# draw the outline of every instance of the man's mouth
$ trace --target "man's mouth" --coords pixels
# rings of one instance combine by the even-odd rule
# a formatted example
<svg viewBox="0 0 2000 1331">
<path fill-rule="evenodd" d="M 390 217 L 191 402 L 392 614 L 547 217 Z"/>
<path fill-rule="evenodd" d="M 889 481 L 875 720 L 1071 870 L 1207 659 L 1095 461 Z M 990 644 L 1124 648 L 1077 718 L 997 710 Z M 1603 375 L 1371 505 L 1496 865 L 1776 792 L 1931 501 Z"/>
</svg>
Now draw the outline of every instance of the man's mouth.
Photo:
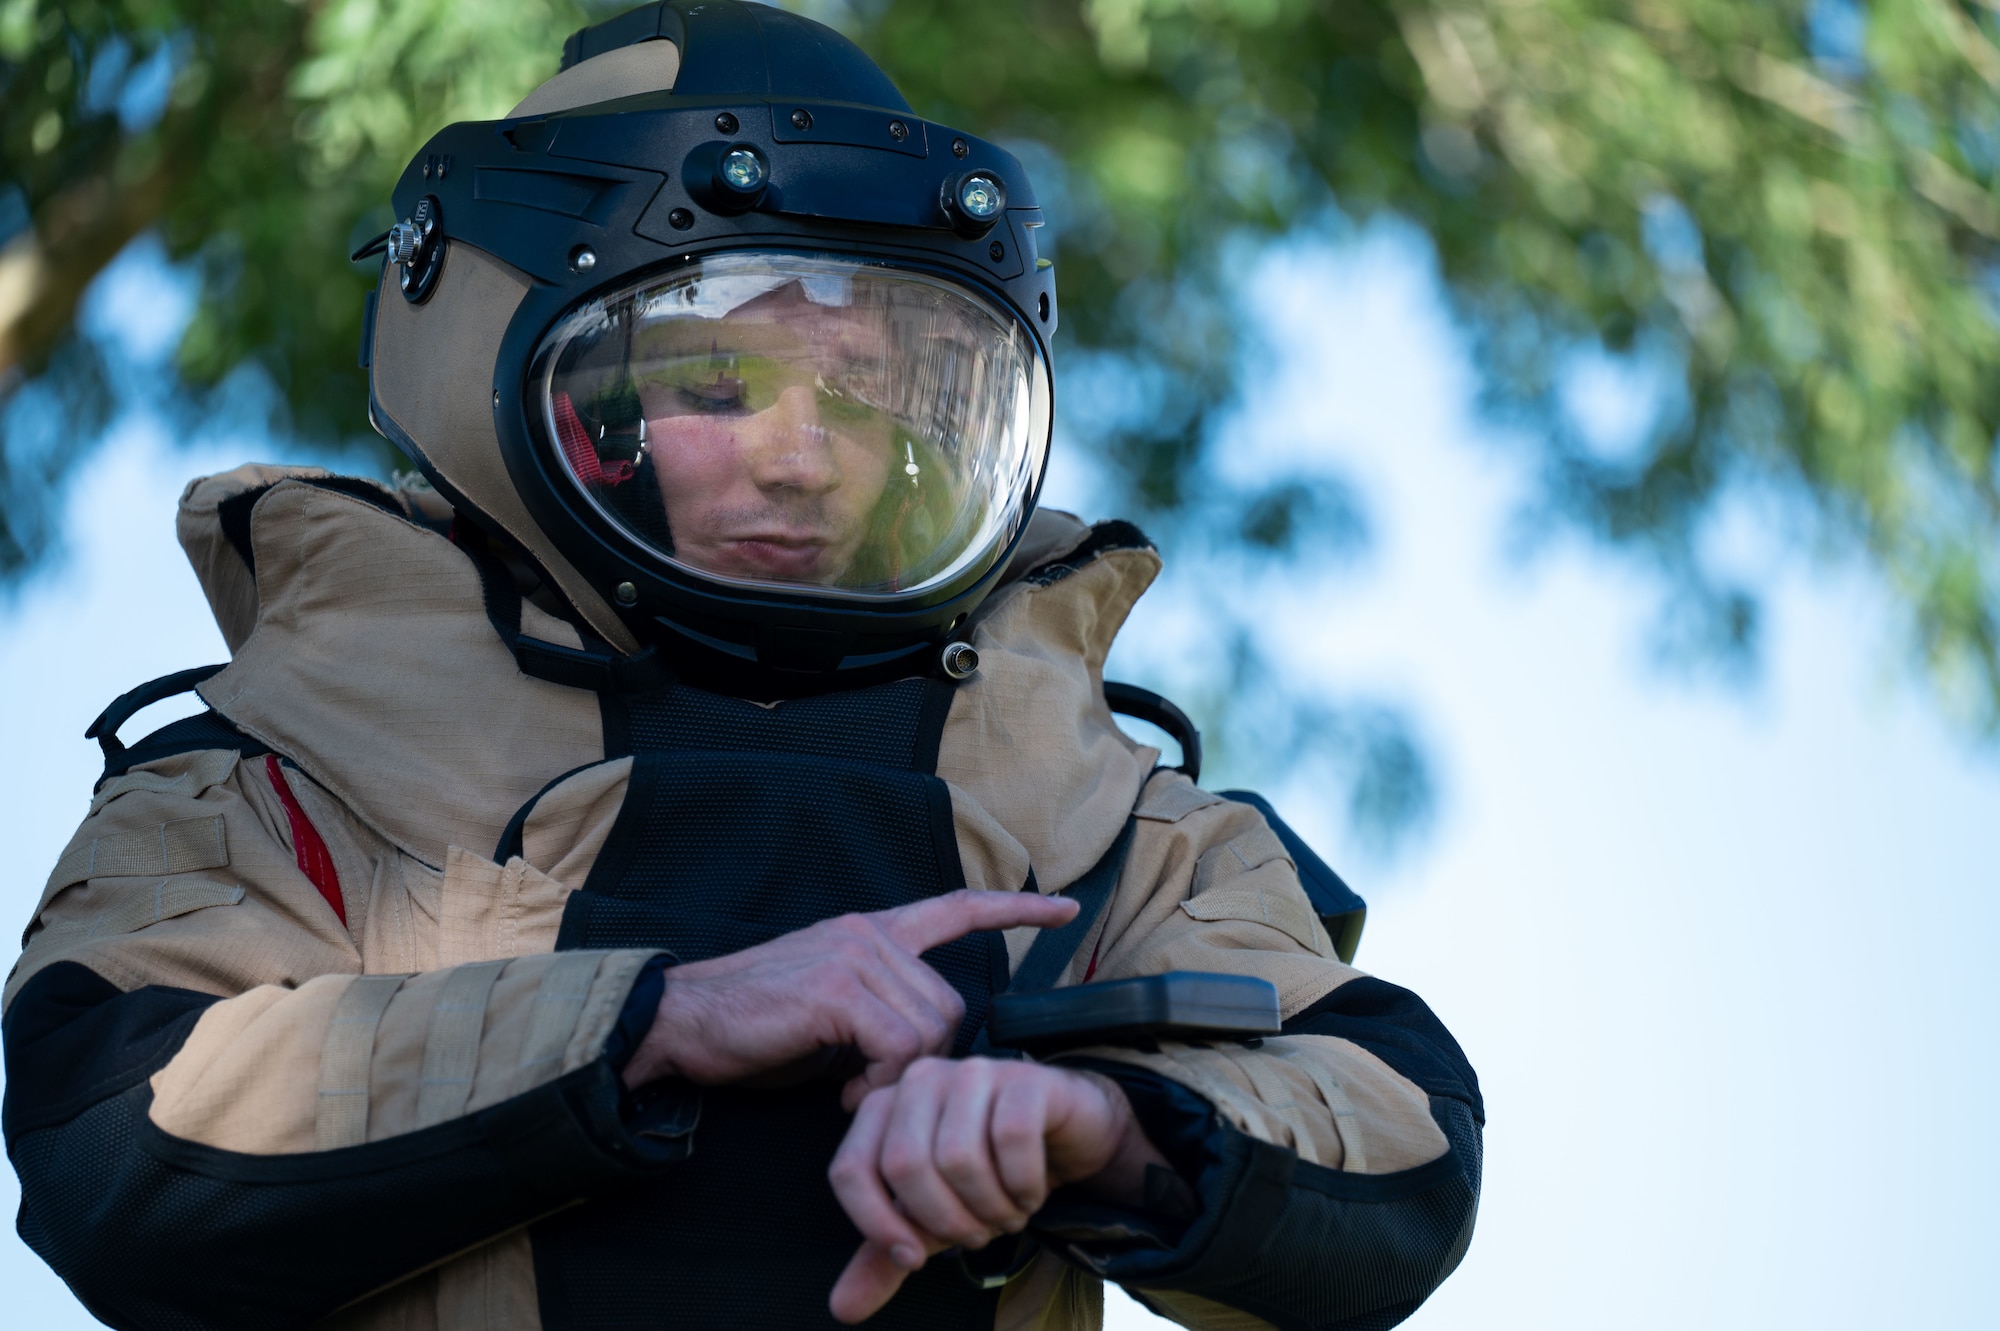
<svg viewBox="0 0 2000 1331">
<path fill-rule="evenodd" d="M 829 543 L 823 535 L 809 533 L 757 533 L 732 537 L 721 544 L 727 558 L 743 572 L 758 576 L 793 579 L 810 578 L 821 572 Z"/>
</svg>

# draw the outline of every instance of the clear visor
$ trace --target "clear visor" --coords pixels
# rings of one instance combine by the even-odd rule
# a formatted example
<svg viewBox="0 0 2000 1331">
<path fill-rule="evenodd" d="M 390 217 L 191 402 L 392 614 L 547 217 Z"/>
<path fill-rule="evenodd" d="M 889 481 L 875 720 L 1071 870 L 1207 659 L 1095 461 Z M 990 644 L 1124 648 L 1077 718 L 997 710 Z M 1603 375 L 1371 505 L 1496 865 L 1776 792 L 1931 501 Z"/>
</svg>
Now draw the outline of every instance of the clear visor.
<svg viewBox="0 0 2000 1331">
<path fill-rule="evenodd" d="M 1051 401 L 1046 367 L 1029 333 L 999 308 L 966 288 L 914 273 L 832 257 L 761 251 L 706 258 L 587 305 L 559 322 L 537 357 L 541 424 L 570 480 L 603 514 L 663 559 L 714 579 L 866 598 L 902 598 L 988 568 L 1016 533 L 1044 462 Z"/>
</svg>

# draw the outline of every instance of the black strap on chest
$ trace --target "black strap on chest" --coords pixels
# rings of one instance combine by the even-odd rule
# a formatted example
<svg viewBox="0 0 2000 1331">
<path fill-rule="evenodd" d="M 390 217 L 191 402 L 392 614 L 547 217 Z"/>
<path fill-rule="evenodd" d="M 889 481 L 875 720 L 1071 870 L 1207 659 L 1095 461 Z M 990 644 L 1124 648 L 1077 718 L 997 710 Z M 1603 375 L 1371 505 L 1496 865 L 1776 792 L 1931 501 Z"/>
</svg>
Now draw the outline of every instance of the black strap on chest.
<svg viewBox="0 0 2000 1331">
<path fill-rule="evenodd" d="M 1079 902 L 1078 916 L 1062 927 L 1042 931 L 1034 940 L 1020 966 L 1013 973 L 1007 992 L 1030 992 L 1053 988 L 1090 934 L 1116 888 L 1135 833 L 1135 819 L 1129 817 L 1117 837 L 1098 862 L 1059 894 Z"/>
<path fill-rule="evenodd" d="M 1016 993 L 1040 991 L 1054 987 L 1090 935 L 1117 886 L 1135 834 L 1136 818 L 1128 817 L 1118 836 L 1097 863 L 1059 894 L 1079 902 L 1079 912 L 1068 924 L 1039 932 L 1003 992 Z M 970 1052 L 979 1056 L 994 1053 L 983 1022 L 973 1041 Z"/>
</svg>

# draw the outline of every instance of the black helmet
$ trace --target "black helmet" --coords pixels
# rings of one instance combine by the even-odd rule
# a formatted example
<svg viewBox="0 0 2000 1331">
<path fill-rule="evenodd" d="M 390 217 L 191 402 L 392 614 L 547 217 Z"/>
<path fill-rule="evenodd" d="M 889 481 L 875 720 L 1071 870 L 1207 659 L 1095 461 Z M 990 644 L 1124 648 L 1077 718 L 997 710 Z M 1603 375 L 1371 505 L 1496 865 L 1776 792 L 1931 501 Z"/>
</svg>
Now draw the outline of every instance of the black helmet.
<svg viewBox="0 0 2000 1331">
<path fill-rule="evenodd" d="M 597 635 L 626 651 L 656 644 L 686 672 L 774 697 L 919 670 L 995 584 L 1033 509 L 1045 465 L 1053 409 L 1048 348 L 1056 317 L 1052 272 L 1035 244 L 1042 218 L 1020 163 L 1003 149 L 916 116 L 877 65 L 832 29 L 772 7 L 729 0 L 669 0 L 576 32 L 565 45 L 562 70 L 501 121 L 454 124 L 436 135 L 402 175 L 370 340 L 371 418 L 466 515 L 544 572 Z"/>
</svg>

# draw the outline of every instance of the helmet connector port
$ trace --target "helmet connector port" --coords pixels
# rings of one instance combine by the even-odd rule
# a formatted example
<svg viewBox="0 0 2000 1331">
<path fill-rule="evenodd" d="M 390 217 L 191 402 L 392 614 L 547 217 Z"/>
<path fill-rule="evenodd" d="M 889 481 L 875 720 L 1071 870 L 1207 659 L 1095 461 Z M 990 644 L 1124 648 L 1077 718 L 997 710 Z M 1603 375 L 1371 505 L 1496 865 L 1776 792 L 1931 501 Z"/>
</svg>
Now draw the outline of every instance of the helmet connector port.
<svg viewBox="0 0 2000 1331">
<path fill-rule="evenodd" d="M 953 680 L 964 680 L 977 671 L 980 662 L 977 650 L 965 641 L 953 641 L 945 646 L 940 655 L 939 664 L 945 675 Z"/>
</svg>

